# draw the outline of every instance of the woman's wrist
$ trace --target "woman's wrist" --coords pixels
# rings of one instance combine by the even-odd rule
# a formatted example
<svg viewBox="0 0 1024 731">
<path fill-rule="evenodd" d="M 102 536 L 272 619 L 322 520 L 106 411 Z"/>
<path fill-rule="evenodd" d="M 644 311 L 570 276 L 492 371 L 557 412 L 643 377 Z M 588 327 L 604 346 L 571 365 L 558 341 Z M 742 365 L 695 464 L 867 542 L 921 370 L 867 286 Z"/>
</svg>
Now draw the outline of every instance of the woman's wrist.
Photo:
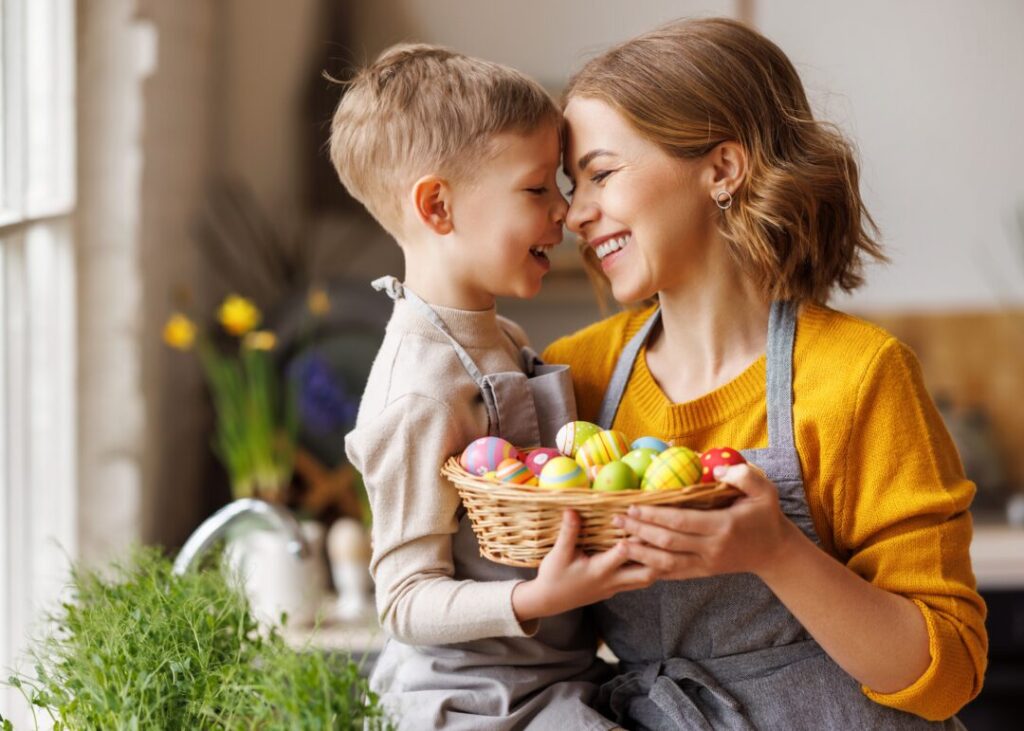
<svg viewBox="0 0 1024 731">
<path fill-rule="evenodd" d="M 776 588 L 780 582 L 791 580 L 793 576 L 793 567 L 801 562 L 805 551 L 818 551 L 817 547 L 796 525 L 786 518 L 782 518 L 782 525 L 779 539 L 773 551 L 763 557 L 764 562 L 761 568 L 754 572 L 770 588 L 778 594 Z"/>
</svg>

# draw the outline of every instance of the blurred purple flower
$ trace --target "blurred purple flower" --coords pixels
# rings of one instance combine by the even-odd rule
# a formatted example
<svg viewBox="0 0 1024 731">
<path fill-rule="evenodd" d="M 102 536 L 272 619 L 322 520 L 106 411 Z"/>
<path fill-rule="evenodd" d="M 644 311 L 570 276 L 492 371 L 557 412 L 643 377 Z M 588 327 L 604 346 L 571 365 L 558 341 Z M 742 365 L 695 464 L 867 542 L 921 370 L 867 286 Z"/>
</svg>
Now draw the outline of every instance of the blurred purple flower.
<svg viewBox="0 0 1024 731">
<path fill-rule="evenodd" d="M 309 354 L 299 359 L 291 368 L 292 376 L 298 383 L 298 402 L 300 422 L 302 426 L 315 434 L 327 434 L 343 428 L 349 428 L 354 424 L 358 408 L 358 401 L 348 393 L 343 381 L 335 377 L 328 362 L 323 358 L 315 354 Z"/>
</svg>

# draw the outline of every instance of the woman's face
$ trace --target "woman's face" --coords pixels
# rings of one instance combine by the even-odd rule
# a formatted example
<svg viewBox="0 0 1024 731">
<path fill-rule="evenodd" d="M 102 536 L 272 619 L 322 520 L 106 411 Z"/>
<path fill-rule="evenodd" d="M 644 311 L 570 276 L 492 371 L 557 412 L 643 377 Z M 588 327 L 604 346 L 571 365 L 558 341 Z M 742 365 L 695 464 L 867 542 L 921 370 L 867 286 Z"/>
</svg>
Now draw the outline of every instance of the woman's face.
<svg viewBox="0 0 1024 731">
<path fill-rule="evenodd" d="M 716 230 L 717 209 L 710 193 L 714 172 L 703 160 L 682 160 L 671 156 L 639 133 L 616 109 L 601 100 L 574 96 L 565 109 L 568 132 L 563 165 L 574 186 L 566 225 L 595 250 L 615 297 L 620 302 L 634 302 L 700 280 Z"/>
</svg>

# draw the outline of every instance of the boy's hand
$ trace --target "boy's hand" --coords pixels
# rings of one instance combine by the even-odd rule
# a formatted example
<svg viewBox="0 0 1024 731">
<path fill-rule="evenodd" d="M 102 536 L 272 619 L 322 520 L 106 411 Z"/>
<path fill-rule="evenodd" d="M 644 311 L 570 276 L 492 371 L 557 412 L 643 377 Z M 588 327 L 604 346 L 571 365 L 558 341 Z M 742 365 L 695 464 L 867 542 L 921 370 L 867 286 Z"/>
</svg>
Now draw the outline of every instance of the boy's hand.
<svg viewBox="0 0 1024 731">
<path fill-rule="evenodd" d="M 608 551 L 590 556 L 577 549 L 576 542 L 580 527 L 579 515 L 566 509 L 556 543 L 540 565 L 536 578 L 519 584 L 513 589 L 512 602 L 517 619 L 522 622 L 558 614 L 608 598 L 618 593 L 647 587 L 655 580 L 657 573 L 653 568 L 629 562 L 626 544 L 621 541 Z"/>
</svg>

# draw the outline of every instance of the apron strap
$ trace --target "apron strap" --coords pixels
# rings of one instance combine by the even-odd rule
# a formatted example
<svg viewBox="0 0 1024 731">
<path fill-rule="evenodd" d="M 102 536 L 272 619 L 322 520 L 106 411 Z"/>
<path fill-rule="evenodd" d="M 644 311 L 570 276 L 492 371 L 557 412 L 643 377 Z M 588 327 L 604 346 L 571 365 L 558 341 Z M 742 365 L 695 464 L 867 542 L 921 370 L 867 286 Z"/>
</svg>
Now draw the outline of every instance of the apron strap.
<svg viewBox="0 0 1024 731">
<path fill-rule="evenodd" d="M 771 304 L 766 350 L 767 369 L 766 382 L 766 403 L 768 419 L 768 437 L 769 447 L 795 447 L 792 412 L 792 364 L 796 322 L 796 304 L 788 301 L 776 301 Z M 660 318 L 660 308 L 655 310 L 641 328 L 626 345 L 619 358 L 605 393 L 597 423 L 604 429 L 610 429 L 615 418 L 638 355 Z"/>
<path fill-rule="evenodd" d="M 605 393 L 597 423 L 603 429 L 610 429 L 618 410 L 636 360 L 640 350 L 646 342 L 652 329 L 660 321 L 661 310 L 657 308 L 640 329 L 626 345 L 620 356 Z"/>
<path fill-rule="evenodd" d="M 788 301 L 773 301 L 770 311 L 766 353 L 766 401 L 768 424 L 768 448 L 795 448 L 792 407 L 793 397 L 793 352 L 796 324 L 796 303 Z"/>
<path fill-rule="evenodd" d="M 447 326 L 434 309 L 411 290 L 407 288 L 393 276 L 385 276 L 371 282 L 371 286 L 377 291 L 383 291 L 393 300 L 405 299 L 438 330 L 447 338 L 467 371 L 481 390 L 485 390 L 485 380 L 483 374 L 468 353 L 451 333 Z"/>
</svg>

